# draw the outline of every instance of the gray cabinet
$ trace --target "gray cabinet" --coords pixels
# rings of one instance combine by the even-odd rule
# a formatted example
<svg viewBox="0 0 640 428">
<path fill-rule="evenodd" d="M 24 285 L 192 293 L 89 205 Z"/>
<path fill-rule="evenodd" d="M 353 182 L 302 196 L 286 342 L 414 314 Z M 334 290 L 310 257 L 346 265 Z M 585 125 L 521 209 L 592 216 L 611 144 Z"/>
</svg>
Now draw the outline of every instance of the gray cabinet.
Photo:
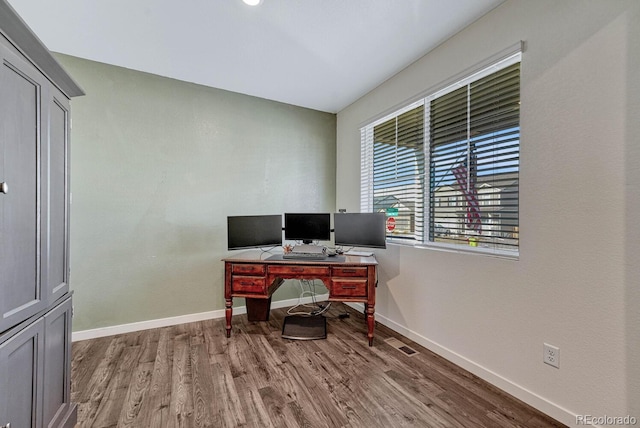
<svg viewBox="0 0 640 428">
<path fill-rule="evenodd" d="M 49 167 L 43 182 L 43 187 L 47 191 L 42 193 L 44 197 L 42 204 L 43 211 L 48 215 L 43 225 L 43 236 L 41 252 L 44 256 L 41 261 L 43 292 L 49 302 L 56 301 L 69 291 L 68 277 L 69 273 L 68 257 L 69 217 L 69 148 L 67 143 L 68 139 L 70 116 L 69 101 L 58 89 L 52 88 L 48 93 L 48 126 L 42 130 L 49 135 L 42 139 L 48 143 L 43 145 L 43 158 L 47 160 Z"/>
<path fill-rule="evenodd" d="M 0 344 L 0 427 L 5 427 L 9 422 L 11 427 L 74 427 L 76 420 L 76 407 L 70 402 L 70 368 L 72 304 L 70 295 L 43 316 L 37 318 L 23 328 L 16 328 L 17 332 Z"/>
<path fill-rule="evenodd" d="M 0 43 L 0 150 L 0 182 L 4 183 L 4 192 L 0 194 L 0 275 L 2 279 L 2 298 L 0 302 L 0 332 L 45 308 L 46 304 L 41 287 L 40 268 L 42 219 L 40 215 L 42 174 L 43 165 L 41 157 L 41 99 L 46 80 L 27 60 L 11 52 L 9 44 Z"/>
<path fill-rule="evenodd" d="M 44 427 L 74 427 L 76 420 L 76 406 L 71 403 L 70 379 L 71 367 L 71 327 L 72 305 L 70 296 L 44 316 L 44 348 L 42 382 L 38 384 L 43 389 L 42 415 Z"/>
<path fill-rule="evenodd" d="M 10 423 L 12 427 L 42 427 L 42 419 L 39 407 L 44 390 L 37 385 L 43 373 L 44 343 L 44 321 L 41 317 L 0 345 L 0 427 L 4 427 Z"/>
<path fill-rule="evenodd" d="M 0 0 L 0 427 L 71 427 L 75 426 L 77 409 L 70 399 L 72 297 L 69 288 L 69 152 L 70 97 L 84 94 L 5 0 Z"/>
</svg>

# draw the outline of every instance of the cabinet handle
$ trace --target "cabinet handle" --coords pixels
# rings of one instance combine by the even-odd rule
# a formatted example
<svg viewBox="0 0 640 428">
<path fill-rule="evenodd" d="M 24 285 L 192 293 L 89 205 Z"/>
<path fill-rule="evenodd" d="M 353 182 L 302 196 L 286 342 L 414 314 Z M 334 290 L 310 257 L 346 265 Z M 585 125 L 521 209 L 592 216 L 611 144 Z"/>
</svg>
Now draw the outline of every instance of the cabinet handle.
<svg viewBox="0 0 640 428">
<path fill-rule="evenodd" d="M 356 286 L 343 286 L 342 289 L 356 289 Z"/>
<path fill-rule="evenodd" d="M 0 182 L 0 192 L 4 194 L 7 194 L 8 192 L 8 185 L 6 182 L 2 182 L 1 184 Z M 8 425 L 3 426 L 5 427 L 0 427 L 1 428 L 10 428 L 10 426 Z"/>
<path fill-rule="evenodd" d="M 345 273 L 355 273 L 357 272 L 356 269 L 343 269 L 342 272 Z"/>
</svg>

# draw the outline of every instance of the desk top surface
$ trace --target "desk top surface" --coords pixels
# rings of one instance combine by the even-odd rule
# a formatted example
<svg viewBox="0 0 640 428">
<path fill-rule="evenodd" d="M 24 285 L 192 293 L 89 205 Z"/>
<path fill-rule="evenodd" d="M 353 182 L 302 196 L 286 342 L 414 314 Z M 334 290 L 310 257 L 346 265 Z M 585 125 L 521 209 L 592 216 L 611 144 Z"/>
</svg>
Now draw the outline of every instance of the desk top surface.
<svg viewBox="0 0 640 428">
<path fill-rule="evenodd" d="M 328 257 L 323 260 L 287 259 L 283 259 L 280 257 L 271 257 L 274 256 L 281 256 L 283 252 L 267 252 L 259 250 L 252 250 L 232 255 L 221 260 L 228 262 L 256 262 L 268 264 L 285 264 L 290 265 L 294 264 L 317 265 L 325 265 L 329 264 L 344 265 L 378 265 L 375 256 L 366 257 L 358 256 L 354 256 L 343 254 L 340 258 Z"/>
</svg>

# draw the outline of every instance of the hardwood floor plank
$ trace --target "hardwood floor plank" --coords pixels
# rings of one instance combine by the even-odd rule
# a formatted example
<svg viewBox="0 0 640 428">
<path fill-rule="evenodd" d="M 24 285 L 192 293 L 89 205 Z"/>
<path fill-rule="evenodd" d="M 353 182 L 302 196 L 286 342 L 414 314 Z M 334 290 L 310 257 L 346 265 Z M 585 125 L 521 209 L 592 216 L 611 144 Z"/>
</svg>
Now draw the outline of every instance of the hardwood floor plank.
<svg viewBox="0 0 640 428">
<path fill-rule="evenodd" d="M 241 426 L 246 424 L 246 418 L 241 403 L 233 376 L 228 368 L 218 363 L 211 365 L 212 370 L 213 388 L 215 401 L 219 417 L 222 422 L 222 426 L 229 427 L 234 427 Z"/>
<path fill-rule="evenodd" d="M 108 386 L 98 408 L 95 420 L 91 426 L 100 428 L 116 426 L 125 401 L 129 386 L 132 373 L 136 366 L 139 358 L 141 347 L 139 345 L 125 347 L 122 351 L 117 368 L 109 380 Z M 122 339 L 117 340 L 122 341 Z"/>
<path fill-rule="evenodd" d="M 79 403 L 88 401 L 92 393 L 93 387 L 87 387 L 96 375 L 96 371 L 99 366 L 104 371 L 104 367 L 108 365 L 108 361 L 114 359 L 115 348 L 113 348 L 118 342 L 112 337 L 106 337 L 93 340 L 82 341 L 80 345 L 73 344 L 72 351 L 72 372 L 71 376 L 72 386 L 72 400 Z M 122 351 L 123 345 L 118 348 L 118 352 Z M 99 378 L 108 378 L 108 376 L 96 376 Z M 78 387 L 82 384 L 82 388 Z"/>
<path fill-rule="evenodd" d="M 219 320 L 207 320 L 202 322 L 205 340 L 211 364 L 216 362 L 216 355 L 226 354 L 228 347 L 228 342 L 226 339 L 226 331 L 224 328 L 220 328 Z"/>
<path fill-rule="evenodd" d="M 215 378 L 209 360 L 209 356 L 204 343 L 197 343 L 190 346 L 190 353 L 192 372 L 193 392 L 194 422 L 193 426 L 198 427 L 217 427 L 221 426 L 220 415 L 214 407 L 219 404 L 211 380 Z"/>
<path fill-rule="evenodd" d="M 494 425 L 491 425 L 495 427 L 510 428 L 528 428 L 528 426 L 521 423 L 511 418 L 506 415 L 496 411 L 492 411 L 487 413 L 488 419 L 492 420 Z"/>
<path fill-rule="evenodd" d="M 142 403 L 148 390 L 148 386 L 150 382 L 153 370 L 153 363 L 149 362 L 141 362 L 133 372 L 132 377 L 117 425 L 119 427 L 137 427 L 142 424 L 138 418 Z M 145 360 L 143 351 L 140 360 Z"/>
<path fill-rule="evenodd" d="M 443 401 L 437 397 L 445 391 L 439 386 L 428 380 L 414 377 L 410 377 L 393 369 L 384 373 L 391 378 L 409 393 L 418 400 L 433 413 L 433 417 L 440 425 L 464 428 L 464 426 L 451 419 L 447 404 L 443 406 Z"/>
<path fill-rule="evenodd" d="M 288 391 L 291 389 L 287 379 L 282 375 L 281 362 L 273 359 L 268 350 L 264 349 L 264 342 L 259 339 L 263 336 L 257 335 L 244 335 L 247 341 L 248 349 L 261 349 L 263 352 L 249 352 L 244 354 L 241 358 L 245 361 L 246 375 L 250 376 L 260 389 L 268 387 L 277 382 L 282 382 L 277 389 L 285 389 Z"/>
<path fill-rule="evenodd" d="M 329 426 L 323 423 L 319 424 L 311 419 L 309 419 L 309 413 L 304 410 L 300 402 L 296 401 L 289 401 L 287 404 L 291 413 L 292 413 L 298 427 L 300 427 Z"/>
<path fill-rule="evenodd" d="M 250 371 L 250 367 L 256 362 L 253 356 L 252 348 L 247 341 L 247 334 L 243 332 L 238 331 L 233 340 L 228 340 L 228 358 L 233 378 L 246 375 Z"/>
<path fill-rule="evenodd" d="M 72 353 L 71 357 L 72 361 L 72 370 L 77 371 L 73 375 L 73 380 L 82 381 L 86 377 L 87 379 L 91 377 L 93 371 L 101 359 L 101 352 L 92 352 L 91 348 L 100 346 L 105 350 L 110 340 L 109 338 L 103 338 L 92 340 L 85 340 L 72 342 Z M 93 363 L 84 360 L 93 359 Z"/>
<path fill-rule="evenodd" d="M 260 388 L 259 393 L 262 400 L 272 422 L 275 427 L 287 427 L 296 428 L 300 426 L 297 422 L 295 416 L 280 392 L 280 391 L 271 386 Z"/>
<path fill-rule="evenodd" d="M 305 425 L 301 424 L 301 426 L 346 426 L 349 422 L 327 393 L 306 375 L 306 370 L 299 370 L 294 362 L 285 364 L 284 368 L 288 377 L 295 381 L 297 386 L 294 400 L 295 406 L 290 406 L 295 415 L 297 411 L 311 415 L 306 418 L 310 420 L 310 425 Z M 298 417 L 299 422 L 304 418 Z"/>
<path fill-rule="evenodd" d="M 376 325 L 376 337 L 372 348 L 366 341 L 367 326 L 361 313 L 340 304 L 333 304 L 327 313 L 328 333 L 327 339 L 307 341 L 282 339 L 281 328 L 286 309 L 273 309 L 268 322 L 249 322 L 246 315 L 235 315 L 232 320 L 232 337 L 226 338 L 225 319 L 210 320 L 80 342 L 73 345 L 72 366 L 72 396 L 78 404 L 78 427 L 159 427 L 163 428 L 196 427 L 247 427 L 251 428 L 310 427 L 340 427 L 351 428 L 404 427 L 465 428 L 470 427 L 537 428 L 565 426 L 484 381 L 384 326 Z M 398 340 L 419 352 L 410 357 L 384 341 L 391 338 Z M 346 311 L 349 318 L 337 318 Z"/>
<path fill-rule="evenodd" d="M 172 390 L 170 408 L 170 416 L 174 421 L 173 426 L 180 428 L 184 428 L 193 426 L 193 408 L 192 379 L 190 354 L 189 335 L 185 332 L 177 336 L 174 341 L 174 347 L 172 377 Z"/>
<path fill-rule="evenodd" d="M 527 422 L 525 426 L 528 428 L 545 428 L 552 427 L 557 428 L 566 427 L 562 424 L 546 415 L 542 414 L 537 414 L 530 418 Z"/>
<path fill-rule="evenodd" d="M 429 356 L 429 359 L 433 361 L 430 372 L 431 376 L 437 383 L 442 384 L 454 379 L 457 386 L 452 383 L 448 384 L 448 390 L 456 390 L 460 394 L 464 393 L 465 397 L 473 402 L 478 402 L 478 407 L 493 408 L 494 412 L 502 414 L 508 420 L 512 420 L 515 424 L 525 424 L 536 413 L 533 409 L 513 397 L 504 395 L 499 389 L 475 376 L 443 358 L 434 354 Z M 455 372 L 458 376 L 452 377 L 451 372 Z M 488 394 L 488 390 L 495 393 Z"/>
<path fill-rule="evenodd" d="M 242 376 L 234 378 L 234 382 L 245 417 L 246 425 L 248 427 L 255 427 L 274 428 L 271 419 L 258 390 L 255 384 Z"/>
<path fill-rule="evenodd" d="M 117 337 L 110 337 L 106 351 L 100 355 L 102 359 L 94 370 L 89 380 L 80 384 L 74 386 L 72 369 L 72 391 L 77 390 L 76 394 L 72 394 L 79 406 L 79 412 L 82 420 L 86 422 L 88 426 L 92 426 L 103 400 L 108 400 L 108 388 L 114 377 L 124 349 L 124 342 Z M 92 358 L 87 358 L 87 364 L 90 364 L 96 359 Z M 104 349 L 101 347 L 90 349 L 93 351 L 98 351 Z M 83 386 L 83 390 L 77 389 L 79 385 Z"/>
<path fill-rule="evenodd" d="M 148 421 L 150 426 L 167 427 L 171 427 L 175 426 L 174 421 L 170 416 L 170 409 L 172 386 L 173 352 L 173 348 L 174 330 L 170 327 L 166 328 L 158 329 L 158 341 L 149 388 L 146 398 L 142 403 L 139 417 L 141 421 Z"/>
<path fill-rule="evenodd" d="M 450 417 L 462 424 L 471 424 L 475 427 L 485 427 L 492 428 L 497 426 L 496 422 L 487 416 L 487 411 L 483 408 L 480 412 L 477 407 L 469 401 L 467 396 L 460 396 L 460 394 L 455 391 L 446 391 L 438 396 L 447 406 Z"/>
<path fill-rule="evenodd" d="M 161 329 L 152 329 L 144 331 L 141 337 L 142 345 L 142 350 L 140 358 L 140 363 L 153 363 L 158 353 L 159 336 L 160 336 Z"/>
<path fill-rule="evenodd" d="M 351 366 L 336 364 L 333 359 L 323 352 L 319 350 L 311 353 L 292 352 L 292 363 L 301 371 L 309 374 L 316 380 L 310 385 L 312 395 L 320 399 L 325 397 L 333 403 L 332 408 L 339 410 L 351 426 L 380 426 L 380 421 L 367 405 L 365 397 L 367 393 L 356 380 L 358 375 L 350 372 Z M 295 362 L 295 355 L 304 355 L 305 360 Z M 331 420 L 337 418 L 330 413 Z"/>
</svg>

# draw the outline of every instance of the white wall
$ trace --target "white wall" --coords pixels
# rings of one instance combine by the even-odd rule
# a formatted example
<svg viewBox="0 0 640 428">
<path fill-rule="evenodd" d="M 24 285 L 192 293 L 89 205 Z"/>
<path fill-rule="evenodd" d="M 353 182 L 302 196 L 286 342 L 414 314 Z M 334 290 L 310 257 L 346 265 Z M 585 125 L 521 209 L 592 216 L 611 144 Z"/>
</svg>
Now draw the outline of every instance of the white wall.
<svg viewBox="0 0 640 428">
<path fill-rule="evenodd" d="M 640 1 L 509 0 L 338 114 L 337 208 L 359 210 L 359 127 L 368 120 L 449 79 L 523 39 L 527 46 L 523 54 L 521 94 L 520 257 L 517 261 L 470 254 L 461 254 L 391 245 L 387 250 L 378 252 L 380 279 L 376 308 L 376 318 L 565 423 L 576 425 L 576 415 L 636 416 L 640 420 L 640 317 L 639 272 L 640 164 L 638 104 L 640 97 Z M 542 363 L 543 341 L 560 347 L 560 369 Z"/>
</svg>

